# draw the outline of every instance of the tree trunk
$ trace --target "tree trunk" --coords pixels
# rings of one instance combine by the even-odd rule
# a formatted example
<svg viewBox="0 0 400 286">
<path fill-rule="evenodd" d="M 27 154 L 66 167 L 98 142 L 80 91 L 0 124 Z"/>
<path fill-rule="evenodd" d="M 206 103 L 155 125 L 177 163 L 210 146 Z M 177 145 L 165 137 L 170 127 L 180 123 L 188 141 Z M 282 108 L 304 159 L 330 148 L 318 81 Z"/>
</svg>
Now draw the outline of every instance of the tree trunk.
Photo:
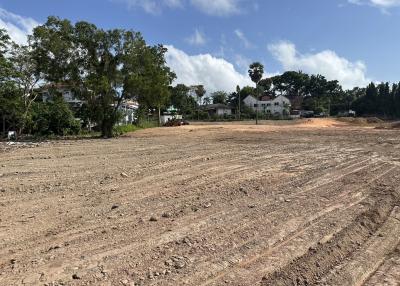
<svg viewBox="0 0 400 286">
<path fill-rule="evenodd" d="M 239 103 L 238 118 L 240 122 L 241 119 L 241 98 L 240 93 L 238 95 Z"/>
<path fill-rule="evenodd" d="M 102 131 L 101 136 L 104 138 L 109 138 L 113 137 L 113 125 L 114 125 L 110 120 L 104 119 L 102 121 Z"/>
<path fill-rule="evenodd" d="M 5 138 L 6 136 L 6 118 L 5 114 L 3 114 L 2 119 L 2 124 L 3 122 L 2 127 L 2 133 Z"/>
<path fill-rule="evenodd" d="M 161 124 L 161 115 L 160 106 L 158 106 L 158 125 L 160 128 Z"/>
</svg>

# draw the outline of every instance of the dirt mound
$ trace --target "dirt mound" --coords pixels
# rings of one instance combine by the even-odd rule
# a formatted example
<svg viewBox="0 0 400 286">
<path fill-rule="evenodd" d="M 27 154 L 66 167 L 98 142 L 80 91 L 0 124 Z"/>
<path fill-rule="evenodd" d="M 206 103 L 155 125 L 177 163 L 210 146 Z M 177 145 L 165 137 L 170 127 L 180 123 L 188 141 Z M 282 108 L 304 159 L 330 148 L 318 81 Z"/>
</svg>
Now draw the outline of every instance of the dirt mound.
<svg viewBox="0 0 400 286">
<path fill-rule="evenodd" d="M 392 123 L 390 127 L 393 129 L 400 129 L 400 121 Z"/>
<path fill-rule="evenodd" d="M 347 125 L 346 122 L 342 122 L 337 120 L 333 118 L 313 118 L 311 119 L 307 119 L 300 121 L 299 120 L 298 126 L 311 127 L 330 127 L 345 126 Z"/>
<path fill-rule="evenodd" d="M 360 117 L 341 117 L 336 119 L 339 121 L 344 122 L 355 125 L 363 125 L 376 124 L 383 123 L 384 121 L 376 117 L 366 117 L 368 118 Z"/>
<path fill-rule="evenodd" d="M 400 129 L 400 121 L 396 122 L 388 123 L 383 123 L 377 126 L 376 129 L 389 129 L 387 130 L 396 129 Z"/>
</svg>

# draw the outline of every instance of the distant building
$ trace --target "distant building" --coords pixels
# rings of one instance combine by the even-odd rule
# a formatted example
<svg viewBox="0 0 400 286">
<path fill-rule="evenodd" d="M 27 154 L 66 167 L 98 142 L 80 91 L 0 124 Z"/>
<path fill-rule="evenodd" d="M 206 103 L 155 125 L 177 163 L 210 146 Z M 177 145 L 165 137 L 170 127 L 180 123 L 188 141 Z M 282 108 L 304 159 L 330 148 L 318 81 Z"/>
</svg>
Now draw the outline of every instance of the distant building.
<svg viewBox="0 0 400 286">
<path fill-rule="evenodd" d="M 65 102 L 69 104 L 73 107 L 81 107 L 84 102 L 84 101 L 77 98 L 74 92 L 70 86 L 66 84 L 55 84 L 51 85 L 46 85 L 42 87 L 41 86 L 40 93 L 41 93 L 43 102 L 47 102 L 52 100 L 53 94 L 51 94 L 55 91 L 58 94 L 62 96 Z"/>
<path fill-rule="evenodd" d="M 70 105 L 72 109 L 76 111 L 78 109 L 87 101 L 78 98 L 69 84 L 60 84 L 52 84 L 46 85 L 40 88 L 40 94 L 41 92 L 43 102 L 51 101 L 54 94 L 61 95 L 64 101 Z M 136 114 L 139 106 L 136 101 L 127 100 L 122 102 L 118 109 L 122 114 L 122 118 L 118 124 L 131 124 L 135 122 L 137 118 L 136 119 Z"/>
<path fill-rule="evenodd" d="M 210 116 L 219 116 L 217 117 L 229 116 L 233 114 L 232 109 L 233 108 L 229 106 L 224 104 L 209 104 L 211 105 L 207 105 L 203 106 L 203 110 L 207 112 Z"/>
<path fill-rule="evenodd" d="M 290 114 L 291 104 L 290 100 L 286 96 L 280 95 L 274 98 L 268 96 L 264 96 L 258 101 L 254 96 L 250 95 L 243 100 L 245 105 L 251 108 L 255 111 L 257 110 L 260 113 L 268 114 L 273 115 L 277 115 L 281 116 Z"/>
<path fill-rule="evenodd" d="M 119 107 L 118 109 L 121 113 L 123 117 L 121 119 L 119 123 L 120 125 L 123 124 L 132 124 L 136 122 L 137 118 L 137 111 L 139 107 L 138 103 L 135 101 L 124 101 Z"/>
</svg>

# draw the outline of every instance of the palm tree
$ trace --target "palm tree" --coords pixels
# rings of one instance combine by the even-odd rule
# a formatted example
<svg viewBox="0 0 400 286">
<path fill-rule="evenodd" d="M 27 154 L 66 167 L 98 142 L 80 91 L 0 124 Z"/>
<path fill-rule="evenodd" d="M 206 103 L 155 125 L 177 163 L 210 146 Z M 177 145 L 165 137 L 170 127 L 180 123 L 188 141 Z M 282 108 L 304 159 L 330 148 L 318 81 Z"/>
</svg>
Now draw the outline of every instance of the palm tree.
<svg viewBox="0 0 400 286">
<path fill-rule="evenodd" d="M 198 99 L 198 103 L 199 107 L 198 112 L 198 119 L 199 121 L 199 117 L 200 109 L 199 111 L 201 104 L 201 98 L 206 94 L 206 90 L 205 90 L 203 85 L 198 85 L 196 86 L 195 86 L 194 90 L 196 95 Z"/>
<path fill-rule="evenodd" d="M 257 62 L 253 62 L 249 67 L 249 68 L 248 72 L 251 79 L 256 85 L 256 97 L 257 101 L 256 108 L 256 124 L 258 124 L 258 110 L 259 90 L 259 82 L 261 81 L 264 71 L 264 67 L 261 63 Z"/>
</svg>

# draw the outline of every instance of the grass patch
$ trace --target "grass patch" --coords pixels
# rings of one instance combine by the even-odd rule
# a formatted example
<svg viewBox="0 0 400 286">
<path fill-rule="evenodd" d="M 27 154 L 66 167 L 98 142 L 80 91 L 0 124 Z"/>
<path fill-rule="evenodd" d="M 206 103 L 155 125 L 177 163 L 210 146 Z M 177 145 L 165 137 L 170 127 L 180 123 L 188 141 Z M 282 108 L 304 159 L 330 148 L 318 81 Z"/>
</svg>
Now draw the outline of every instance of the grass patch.
<svg viewBox="0 0 400 286">
<path fill-rule="evenodd" d="M 113 128 L 113 135 L 116 136 L 120 136 L 126 133 L 134 132 L 138 130 L 143 129 L 158 127 L 158 121 L 142 121 L 142 122 L 136 125 L 130 124 L 126 125 L 122 125 L 116 126 Z"/>
<path fill-rule="evenodd" d="M 137 130 L 142 129 L 142 127 L 130 124 L 126 125 L 124 125 L 114 126 L 113 131 L 113 135 L 116 136 L 120 136 L 126 133 L 137 131 Z"/>
</svg>

